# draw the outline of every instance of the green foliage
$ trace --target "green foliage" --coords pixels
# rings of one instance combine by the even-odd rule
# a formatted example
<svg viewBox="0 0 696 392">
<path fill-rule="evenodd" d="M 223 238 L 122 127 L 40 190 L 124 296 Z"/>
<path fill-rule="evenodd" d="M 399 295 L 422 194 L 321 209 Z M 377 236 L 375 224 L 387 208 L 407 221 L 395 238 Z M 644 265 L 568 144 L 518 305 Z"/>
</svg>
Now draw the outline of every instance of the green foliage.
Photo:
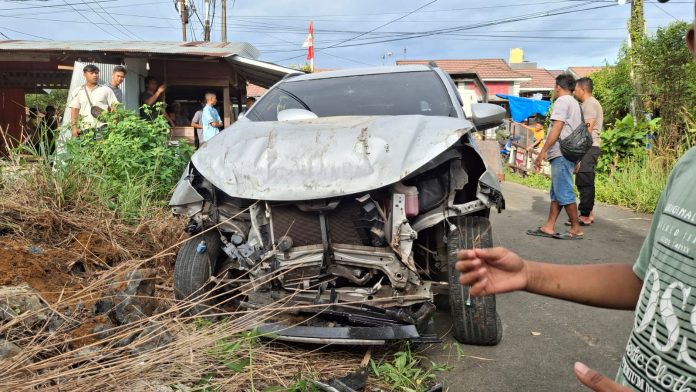
<svg viewBox="0 0 696 392">
<path fill-rule="evenodd" d="M 694 105 L 696 101 L 696 64 L 684 42 L 685 35 L 692 24 L 683 22 L 675 22 L 663 28 L 659 28 L 653 37 L 644 40 L 638 52 L 639 67 L 637 68 L 646 94 L 643 98 L 646 108 L 654 113 L 658 113 L 663 120 L 663 127 L 658 142 L 663 148 L 674 149 L 682 140 L 682 135 L 686 127 L 683 110 L 687 109 L 691 114 L 696 113 Z"/>
<path fill-rule="evenodd" d="M 676 160 L 670 157 L 660 157 L 642 148 L 634 149 L 634 154 L 624 156 L 622 165 L 609 173 L 598 173 L 596 179 L 596 199 L 602 202 L 627 207 L 636 211 L 650 213 L 654 211 L 670 172 Z"/>
<path fill-rule="evenodd" d="M 601 70 L 593 73 L 590 76 L 594 83 L 593 95 L 601 102 L 603 108 L 604 120 L 604 124 L 610 124 L 621 119 L 630 112 L 630 103 L 635 91 L 630 79 L 630 64 L 625 54 L 625 49 L 622 49 L 618 63 L 611 67 L 607 66 Z"/>
<path fill-rule="evenodd" d="M 611 171 L 623 165 L 625 157 L 634 153 L 634 150 L 644 148 L 648 139 L 648 135 L 654 135 L 658 133 L 660 129 L 660 119 L 658 118 L 648 121 L 638 121 L 637 123 L 631 115 L 627 115 L 622 119 L 616 121 L 611 128 L 606 129 L 600 133 L 601 145 L 602 153 L 599 159 L 597 169 L 599 171 Z"/>
<path fill-rule="evenodd" d="M 310 73 L 311 71 L 311 64 L 309 63 L 306 63 L 302 64 L 295 64 L 289 65 L 289 68 L 293 69 L 307 73 Z"/>
<path fill-rule="evenodd" d="M 413 353 L 407 344 L 404 349 L 394 354 L 394 359 L 391 361 L 381 361 L 377 363 L 373 360 L 370 361 L 370 368 L 372 373 L 375 377 L 384 381 L 391 386 L 393 391 L 412 392 L 422 392 L 429 390 L 429 384 L 435 380 L 435 372 L 438 371 L 448 370 L 447 366 L 442 366 L 431 362 L 430 369 L 424 369 L 421 365 L 425 357 Z"/>
<path fill-rule="evenodd" d="M 149 209 L 163 205 L 168 195 L 178 180 L 193 151 L 191 147 L 184 143 L 171 143 L 169 138 L 170 130 L 164 117 L 158 116 L 152 121 L 143 120 L 135 112 L 119 109 L 113 112 L 105 113 L 100 119 L 107 124 L 102 131 L 87 131 L 78 138 L 71 139 L 67 144 L 67 153 L 62 159 L 66 160 L 62 166 L 66 175 L 83 179 L 94 188 L 94 195 L 98 202 L 117 212 L 122 217 L 128 219 L 136 219 L 146 214 Z"/>
<path fill-rule="evenodd" d="M 516 183 L 522 185 L 535 189 L 544 190 L 550 189 L 550 178 L 542 174 L 532 172 L 528 172 L 526 176 L 522 176 L 518 174 L 510 169 L 509 168 L 506 174 L 505 180 L 512 183 Z"/>
<path fill-rule="evenodd" d="M 49 93 L 43 94 L 25 94 L 25 100 L 26 106 L 33 110 L 37 109 L 44 111 L 46 107 L 50 105 L 55 107 L 57 115 L 62 115 L 63 112 L 67 105 L 68 89 L 52 89 Z"/>
<path fill-rule="evenodd" d="M 617 62 L 614 66 L 605 68 L 590 75 L 594 82 L 594 94 L 604 107 L 604 124 L 611 124 L 624 118 L 630 111 L 630 104 L 633 98 L 638 98 L 638 106 L 643 107 L 647 114 L 662 118 L 661 132 L 657 134 L 657 149 L 671 151 L 683 151 L 689 135 L 684 133 L 689 129 L 687 120 L 696 114 L 696 108 L 693 104 L 696 100 L 696 66 L 689 51 L 684 43 L 684 37 L 691 24 L 683 22 L 676 22 L 658 29 L 654 35 L 639 40 L 631 51 L 623 47 L 619 54 Z M 640 84 L 641 95 L 637 95 L 634 86 L 634 82 Z M 631 78 L 631 65 L 633 61 L 635 78 Z"/>
</svg>

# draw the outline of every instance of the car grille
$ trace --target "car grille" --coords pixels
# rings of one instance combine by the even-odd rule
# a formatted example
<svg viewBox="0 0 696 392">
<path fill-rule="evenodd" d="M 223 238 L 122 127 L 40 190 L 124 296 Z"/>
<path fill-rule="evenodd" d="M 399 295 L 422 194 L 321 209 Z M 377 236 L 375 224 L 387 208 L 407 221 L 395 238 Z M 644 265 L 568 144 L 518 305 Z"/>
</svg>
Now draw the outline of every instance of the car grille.
<svg viewBox="0 0 696 392">
<path fill-rule="evenodd" d="M 296 205 L 285 205 L 271 206 L 274 235 L 276 240 L 286 235 L 292 238 L 294 246 L 301 246 L 322 244 L 321 226 L 318 212 L 303 212 Z M 358 202 L 351 200 L 343 200 L 335 209 L 327 213 L 327 218 L 331 242 L 343 244 L 362 245 L 363 243 L 355 227 L 354 223 L 360 212 Z"/>
</svg>

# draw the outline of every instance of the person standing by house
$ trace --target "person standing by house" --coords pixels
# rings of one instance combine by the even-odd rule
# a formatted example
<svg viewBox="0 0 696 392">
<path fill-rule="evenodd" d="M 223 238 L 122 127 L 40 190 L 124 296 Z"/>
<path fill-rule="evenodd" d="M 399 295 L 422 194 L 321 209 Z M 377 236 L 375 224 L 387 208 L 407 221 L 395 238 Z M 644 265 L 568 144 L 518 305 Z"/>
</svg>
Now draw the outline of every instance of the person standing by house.
<svg viewBox="0 0 696 392">
<path fill-rule="evenodd" d="M 140 96 L 140 102 L 141 106 L 140 113 L 141 118 L 148 120 L 154 120 L 159 113 L 155 106 L 157 102 L 163 102 L 164 94 L 166 90 L 166 86 L 164 84 L 160 85 L 155 77 L 149 76 L 145 78 L 145 89 Z M 175 126 L 173 121 L 164 109 L 162 114 L 167 120 L 171 127 Z"/>
<path fill-rule="evenodd" d="M 593 81 L 589 78 L 585 77 L 577 80 L 574 95 L 580 101 L 585 121 L 589 130 L 591 131 L 593 143 L 590 149 L 578 164 L 575 181 L 580 196 L 579 211 L 579 223 L 582 225 L 591 225 L 594 221 L 593 211 L 595 199 L 595 169 L 600 152 L 600 135 L 603 125 L 603 110 L 599 101 L 592 95 L 593 91 Z"/>
<path fill-rule="evenodd" d="M 84 130 L 93 129 L 97 130 L 105 125 L 97 120 L 100 113 L 106 110 L 110 110 L 118 101 L 112 89 L 98 84 L 99 78 L 99 68 L 92 64 L 88 64 L 83 69 L 83 73 L 86 83 L 76 91 L 69 105 L 71 112 L 71 131 L 72 137 L 78 137 Z"/>
<path fill-rule="evenodd" d="M 575 79 L 570 75 L 564 74 L 556 77 L 555 94 L 551 117 L 552 127 L 543 146 L 534 163 L 535 169 L 540 170 L 544 159 L 549 160 L 551 167 L 551 186 L 550 190 L 551 204 L 549 214 L 545 224 L 535 229 L 528 230 L 527 234 L 536 236 L 551 237 L 559 239 L 583 239 L 583 234 L 579 221 L 575 194 L 573 187 L 573 173 L 575 164 L 564 157 L 561 152 L 559 140 L 563 139 L 572 133 L 582 122 L 581 105 L 573 98 L 572 93 L 575 87 Z M 571 228 L 566 232 L 561 234 L 555 231 L 556 222 L 562 209 L 566 210 L 571 222 Z"/>
<path fill-rule="evenodd" d="M 123 92 L 120 87 L 125 79 L 127 72 L 125 66 L 118 65 L 113 68 L 111 80 L 107 85 L 114 93 L 119 103 L 123 103 Z"/>
<path fill-rule="evenodd" d="M 219 133 L 219 128 L 223 126 L 222 121 L 215 107 L 217 100 L 215 93 L 209 92 L 205 94 L 206 104 L 202 111 L 202 116 L 201 121 L 203 132 L 202 134 L 203 138 L 203 144 Z"/>
<path fill-rule="evenodd" d="M 462 284 L 470 286 L 469 293 L 473 296 L 509 292 L 520 290 L 594 306 L 635 311 L 635 320 L 615 381 L 579 362 L 574 363 L 574 372 L 579 381 L 592 390 L 598 392 L 663 391 L 692 391 L 696 389 L 696 348 L 692 342 L 696 327 L 693 289 L 696 285 L 696 246 L 696 200 L 693 196 L 696 191 L 696 147 L 692 147 L 678 161 L 671 172 L 656 208 L 648 235 L 633 266 L 623 263 L 609 264 L 562 265 L 529 261 L 504 248 L 464 250 L 458 252 L 455 267 L 461 274 L 459 280 Z M 687 44 L 696 62 L 696 3 L 694 24 L 686 36 Z"/>
<path fill-rule="evenodd" d="M 205 98 L 201 100 L 201 109 L 195 112 L 190 125 L 194 128 L 194 139 L 195 147 L 197 150 L 200 146 L 203 136 L 202 138 L 203 127 L 201 122 L 202 118 L 203 110 L 206 106 L 206 102 Z"/>
<path fill-rule="evenodd" d="M 257 100 L 253 97 L 250 96 L 246 98 L 245 103 L 245 108 L 244 108 L 242 113 L 247 113 L 249 109 L 253 106 L 256 101 Z"/>
</svg>

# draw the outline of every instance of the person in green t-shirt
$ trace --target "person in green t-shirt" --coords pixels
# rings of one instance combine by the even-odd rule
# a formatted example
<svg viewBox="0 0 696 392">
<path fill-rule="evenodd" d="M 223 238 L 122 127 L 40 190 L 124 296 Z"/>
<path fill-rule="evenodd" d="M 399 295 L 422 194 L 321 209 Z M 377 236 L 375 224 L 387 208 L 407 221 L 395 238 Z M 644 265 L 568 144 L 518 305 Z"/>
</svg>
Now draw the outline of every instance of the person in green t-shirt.
<svg viewBox="0 0 696 392">
<path fill-rule="evenodd" d="M 656 208 L 649 233 L 633 266 L 626 264 L 576 265 L 558 265 L 525 260 L 505 248 L 459 250 L 456 266 L 462 284 L 470 286 L 470 295 L 485 295 L 521 290 L 593 306 L 617 309 L 635 310 L 635 321 L 619 371 L 614 381 L 579 362 L 575 362 L 574 371 L 579 381 L 594 391 L 696 391 L 696 294 L 696 160 L 696 146 L 683 155 L 673 169 Z M 694 27 L 687 33 L 687 42 L 696 62 L 695 18 Z"/>
</svg>

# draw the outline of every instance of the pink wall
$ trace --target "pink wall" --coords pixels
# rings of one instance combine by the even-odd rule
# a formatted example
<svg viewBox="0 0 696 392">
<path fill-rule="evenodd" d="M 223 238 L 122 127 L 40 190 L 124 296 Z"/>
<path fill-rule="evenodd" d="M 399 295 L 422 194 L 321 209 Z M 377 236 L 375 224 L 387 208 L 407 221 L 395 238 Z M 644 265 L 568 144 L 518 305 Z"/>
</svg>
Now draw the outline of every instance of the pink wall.
<svg viewBox="0 0 696 392">
<path fill-rule="evenodd" d="M 484 82 L 488 91 L 489 99 L 493 98 L 497 94 L 505 94 L 507 95 L 511 93 L 514 82 L 510 81 L 488 81 Z M 466 89 L 474 89 L 479 97 L 481 93 L 478 89 L 473 82 L 466 82 Z"/>
</svg>

